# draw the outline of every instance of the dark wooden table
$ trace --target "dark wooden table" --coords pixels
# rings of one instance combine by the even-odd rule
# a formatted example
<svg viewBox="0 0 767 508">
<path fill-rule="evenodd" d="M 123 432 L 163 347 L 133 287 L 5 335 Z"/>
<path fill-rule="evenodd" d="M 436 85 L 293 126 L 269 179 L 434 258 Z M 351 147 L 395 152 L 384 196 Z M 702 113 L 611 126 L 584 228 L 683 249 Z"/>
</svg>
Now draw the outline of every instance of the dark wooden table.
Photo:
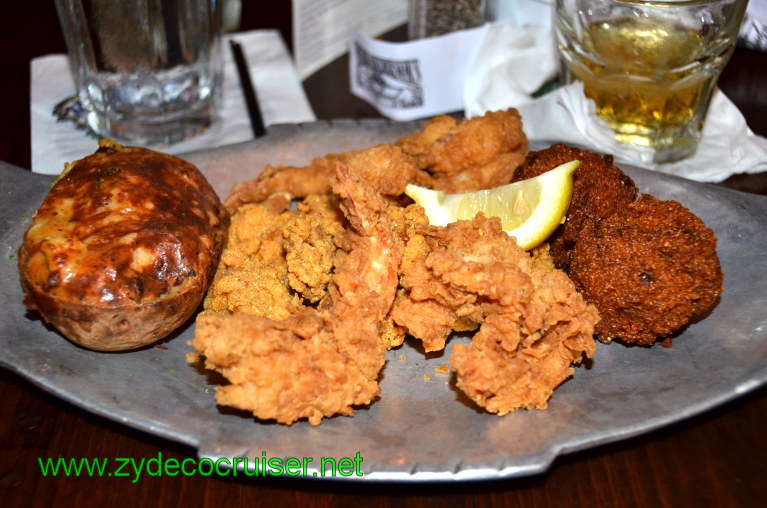
<svg viewBox="0 0 767 508">
<path fill-rule="evenodd" d="M 144 477 L 136 484 L 125 478 L 73 477 L 43 478 L 39 471 L 37 457 L 157 457 L 181 459 L 194 456 L 195 451 L 94 415 L 55 398 L 8 371 L 0 370 L 0 506 L 96 505 L 190 505 L 341 506 L 361 504 L 372 506 L 691 506 L 760 506 L 767 500 L 767 388 L 762 388 L 706 413 L 640 437 L 559 458 L 547 472 L 537 476 L 500 481 L 457 484 L 360 484 L 274 479 L 244 482 L 198 477 Z M 29 58 L 44 54 L 65 51 L 51 2 L 5 2 L 0 19 L 0 95 L 0 159 L 29 168 Z M 720 83 L 725 91 L 743 111 L 753 131 L 767 136 L 767 54 L 738 48 Z M 306 80 L 305 86 L 318 118 L 378 116 L 372 108 L 349 95 L 344 58 Z M 289 5 L 273 7 L 266 13 L 255 3 L 244 2 L 243 29 L 279 27 L 290 42 Z M 767 194 L 764 175 L 731 177 L 724 185 L 743 190 Z"/>
</svg>

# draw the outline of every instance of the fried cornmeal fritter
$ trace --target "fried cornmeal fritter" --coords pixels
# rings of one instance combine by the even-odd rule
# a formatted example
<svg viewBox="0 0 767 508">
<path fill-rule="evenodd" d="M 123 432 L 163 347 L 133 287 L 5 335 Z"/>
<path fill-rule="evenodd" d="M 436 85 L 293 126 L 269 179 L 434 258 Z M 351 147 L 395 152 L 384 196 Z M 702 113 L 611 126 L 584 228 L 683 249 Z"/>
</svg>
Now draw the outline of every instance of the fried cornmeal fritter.
<svg viewBox="0 0 767 508">
<path fill-rule="evenodd" d="M 639 199 L 607 218 L 584 228 L 574 250 L 570 276 L 587 300 L 597 306 L 603 319 L 596 327 L 597 336 L 606 341 L 616 338 L 628 343 L 650 345 L 660 338 L 668 337 L 686 325 L 694 318 L 707 314 L 715 304 L 722 290 L 723 277 L 716 251 L 716 237 L 703 221 L 676 201 L 662 201 L 645 193 Z"/>
<path fill-rule="evenodd" d="M 573 192 L 570 206 L 565 222 L 551 236 L 548 241 L 551 247 L 551 253 L 557 267 L 566 271 L 569 269 L 573 249 L 581 231 L 586 225 L 605 218 L 621 208 L 634 201 L 637 195 L 637 189 L 633 181 L 614 164 L 611 156 L 605 156 L 559 143 L 548 148 L 530 153 L 523 164 L 516 170 L 514 181 L 532 178 L 573 160 L 579 160 L 581 164 L 573 175 Z"/>
</svg>

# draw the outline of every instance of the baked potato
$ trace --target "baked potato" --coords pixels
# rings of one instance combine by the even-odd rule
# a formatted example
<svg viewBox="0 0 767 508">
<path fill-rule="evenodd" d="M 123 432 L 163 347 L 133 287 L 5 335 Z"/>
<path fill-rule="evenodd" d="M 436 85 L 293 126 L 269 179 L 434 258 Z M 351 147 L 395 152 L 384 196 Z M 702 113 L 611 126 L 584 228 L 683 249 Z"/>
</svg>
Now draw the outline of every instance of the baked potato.
<svg viewBox="0 0 767 508">
<path fill-rule="evenodd" d="M 122 146 L 109 140 L 102 140 L 96 153 L 66 166 L 35 215 L 19 249 L 18 262 L 27 307 L 38 311 L 42 317 L 73 342 L 90 349 L 105 351 L 128 350 L 146 345 L 166 336 L 194 313 L 211 282 L 226 238 L 228 216 L 215 192 L 200 171 L 192 164 L 172 156 L 143 148 Z"/>
</svg>

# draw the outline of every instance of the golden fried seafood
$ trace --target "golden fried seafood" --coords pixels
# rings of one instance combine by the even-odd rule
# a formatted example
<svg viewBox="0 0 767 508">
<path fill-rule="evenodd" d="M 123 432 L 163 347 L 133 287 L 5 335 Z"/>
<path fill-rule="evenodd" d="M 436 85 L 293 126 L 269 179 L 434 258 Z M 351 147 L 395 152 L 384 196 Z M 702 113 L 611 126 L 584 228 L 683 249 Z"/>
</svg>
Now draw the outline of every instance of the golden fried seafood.
<svg viewBox="0 0 767 508">
<path fill-rule="evenodd" d="M 479 328 L 468 347 L 456 343 L 450 361 L 458 377 L 458 387 L 478 404 L 489 411 L 503 415 L 518 408 L 545 408 L 552 391 L 573 373 L 572 364 L 592 356 L 595 350 L 593 331 L 599 315 L 594 307 L 585 303 L 565 273 L 555 269 L 545 250 L 533 256 L 519 248 L 514 240 L 503 232 L 498 219 L 488 219 L 480 215 L 470 221 L 460 221 L 443 228 L 427 227 L 408 242 L 401 267 L 401 285 L 405 290 L 392 311 L 395 322 L 405 327 L 410 334 L 422 341 L 426 352 L 442 349 L 451 330 L 465 331 Z"/>
<path fill-rule="evenodd" d="M 290 291 L 283 245 L 283 229 L 290 219 L 295 216 L 295 212 L 275 213 L 262 205 L 250 204 L 242 207 L 232 216 L 228 242 L 222 254 L 216 275 L 204 302 L 204 308 L 209 311 L 228 312 L 242 312 L 280 320 L 284 319 L 301 308 L 301 300 Z"/>
<path fill-rule="evenodd" d="M 582 231 L 574 251 L 570 275 L 587 300 L 597 306 L 602 318 L 595 331 L 603 339 L 619 338 L 626 342 L 649 345 L 658 339 L 669 336 L 687 324 L 691 319 L 706 313 L 712 308 L 721 292 L 723 277 L 716 252 L 716 239 L 714 233 L 695 215 L 675 201 L 661 201 L 646 194 L 604 220 L 591 224 Z"/>
<path fill-rule="evenodd" d="M 386 196 L 394 197 L 403 193 L 405 185 L 414 181 L 417 171 L 415 160 L 403 152 L 401 148 L 390 145 L 379 145 L 362 150 L 332 154 L 313 159 L 307 167 L 277 167 L 269 166 L 255 179 L 237 184 L 225 202 L 227 209 L 233 212 L 240 206 L 247 203 L 262 202 L 275 193 L 286 193 L 292 198 L 303 198 L 311 194 L 331 193 L 330 181 L 338 161 L 344 162 L 351 171 L 365 179 L 378 192 Z"/>
<path fill-rule="evenodd" d="M 421 342 L 425 351 L 442 350 L 453 332 L 474 332 L 469 344 L 455 343 L 450 360 L 459 388 L 485 410 L 502 415 L 520 408 L 545 408 L 554 389 L 574 373 L 573 366 L 595 354 L 595 330 L 603 339 L 616 336 L 639 343 L 650 343 L 710 309 L 722 288 L 713 235 L 698 219 L 676 203 L 662 203 L 648 196 L 635 201 L 637 190 L 632 181 L 612 164 L 612 159 L 560 144 L 529 155 L 518 112 L 509 110 L 462 122 L 443 115 L 427 122 L 421 130 L 390 145 L 325 156 L 302 168 L 268 168 L 260 177 L 236 187 L 226 203 L 234 213 L 228 246 L 191 343 L 205 359 L 205 365 L 222 373 L 230 383 L 217 389 L 217 401 L 287 425 L 305 417 L 313 426 L 332 415 L 352 415 L 354 406 L 370 404 L 379 393 L 378 380 L 387 349 L 401 345 L 407 333 Z M 406 184 L 415 183 L 449 191 L 485 188 L 536 176 L 573 159 L 582 161 L 574 176 L 574 193 L 567 220 L 549 241 L 528 254 L 502 230 L 500 220 L 481 215 L 443 227 L 430 226 L 423 209 L 402 197 Z M 573 280 L 555 265 L 569 270 Z"/>
<path fill-rule="evenodd" d="M 450 192 L 485 189 L 509 183 L 517 166 L 522 163 L 527 152 L 527 139 L 522 129 L 521 117 L 514 108 L 505 111 L 489 112 L 483 116 L 463 121 L 444 115 L 438 116 L 426 123 L 420 131 L 397 140 L 396 144 L 416 159 L 420 171 L 415 183 L 433 188 Z"/>
<path fill-rule="evenodd" d="M 305 417 L 314 425 L 335 414 L 352 415 L 352 406 L 370 404 L 379 391 L 377 380 L 389 344 L 380 336 L 380 329 L 395 297 L 401 246 L 394 235 L 387 211 L 387 203 L 359 176 L 349 171 L 343 163 L 338 163 L 332 187 L 340 202 L 349 226 L 341 243 L 349 249 L 339 249 L 334 263 L 335 271 L 328 289 L 328 296 L 316 307 L 306 307 L 281 321 L 240 313 L 203 313 L 198 317 L 195 338 L 191 343 L 205 358 L 205 366 L 219 371 L 232 383 L 218 388 L 216 397 L 219 403 L 250 411 L 258 417 L 288 424 Z"/>
<path fill-rule="evenodd" d="M 296 205 L 298 213 L 293 214 L 286 222 L 282 232 L 284 253 L 287 269 L 288 285 L 309 303 L 316 303 L 326 296 L 333 266 L 333 260 L 340 242 L 339 238 L 344 232 L 341 215 L 338 210 L 338 202 L 334 195 L 330 194 L 311 195 Z"/>
<path fill-rule="evenodd" d="M 329 193 L 329 180 L 332 169 L 338 157 L 334 154 L 330 154 L 324 157 L 315 158 L 306 167 L 294 167 L 284 166 L 276 167 L 269 165 L 254 179 L 236 184 L 224 203 L 229 213 L 234 213 L 240 206 L 250 203 L 261 203 L 275 193 L 286 193 L 290 198 L 305 197 L 311 194 Z"/>
</svg>

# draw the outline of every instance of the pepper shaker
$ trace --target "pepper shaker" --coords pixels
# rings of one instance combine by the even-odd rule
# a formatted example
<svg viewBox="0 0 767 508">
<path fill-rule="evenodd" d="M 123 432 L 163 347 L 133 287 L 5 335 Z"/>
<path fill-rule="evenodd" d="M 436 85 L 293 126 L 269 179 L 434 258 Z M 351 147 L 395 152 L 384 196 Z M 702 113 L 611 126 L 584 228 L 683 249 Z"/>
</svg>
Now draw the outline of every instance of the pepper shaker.
<svg viewBox="0 0 767 508">
<path fill-rule="evenodd" d="M 412 40 L 443 35 L 454 31 L 476 27 L 482 25 L 486 18 L 486 0 L 409 0 L 409 9 L 408 38 Z"/>
</svg>

